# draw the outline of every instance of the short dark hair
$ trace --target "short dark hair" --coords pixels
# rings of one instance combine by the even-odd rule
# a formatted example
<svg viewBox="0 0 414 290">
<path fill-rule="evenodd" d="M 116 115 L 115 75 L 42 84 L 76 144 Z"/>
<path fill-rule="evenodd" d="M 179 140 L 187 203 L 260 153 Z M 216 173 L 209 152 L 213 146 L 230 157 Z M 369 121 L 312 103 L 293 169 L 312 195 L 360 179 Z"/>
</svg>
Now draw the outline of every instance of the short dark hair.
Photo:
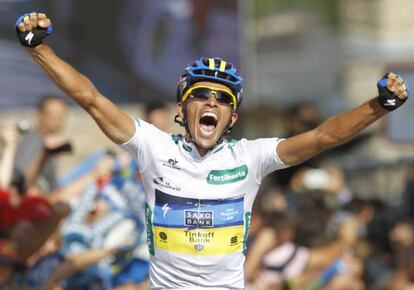
<svg viewBox="0 0 414 290">
<path fill-rule="evenodd" d="M 145 107 L 145 111 L 146 117 L 154 111 L 160 109 L 168 109 L 168 107 L 167 103 L 160 101 L 153 101 L 148 103 L 147 103 Z"/>
<path fill-rule="evenodd" d="M 62 98 L 52 95 L 46 95 L 41 98 L 37 105 L 37 108 L 38 112 L 42 112 L 45 108 L 48 102 L 53 101 L 59 101 L 66 105 L 67 104 L 65 100 Z"/>
</svg>

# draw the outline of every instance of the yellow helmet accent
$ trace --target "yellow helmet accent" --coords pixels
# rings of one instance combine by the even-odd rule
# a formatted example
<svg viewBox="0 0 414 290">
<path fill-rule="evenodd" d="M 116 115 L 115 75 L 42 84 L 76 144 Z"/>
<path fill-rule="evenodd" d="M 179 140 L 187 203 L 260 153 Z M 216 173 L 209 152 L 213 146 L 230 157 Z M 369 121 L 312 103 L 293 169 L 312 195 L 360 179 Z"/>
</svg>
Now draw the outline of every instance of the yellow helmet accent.
<svg viewBox="0 0 414 290">
<path fill-rule="evenodd" d="M 222 73 L 223 71 L 224 73 L 226 65 L 226 61 L 222 60 L 221 61 L 219 69 Z"/>
<path fill-rule="evenodd" d="M 209 69 L 214 70 L 215 69 L 215 65 L 214 58 L 209 58 Z"/>
</svg>

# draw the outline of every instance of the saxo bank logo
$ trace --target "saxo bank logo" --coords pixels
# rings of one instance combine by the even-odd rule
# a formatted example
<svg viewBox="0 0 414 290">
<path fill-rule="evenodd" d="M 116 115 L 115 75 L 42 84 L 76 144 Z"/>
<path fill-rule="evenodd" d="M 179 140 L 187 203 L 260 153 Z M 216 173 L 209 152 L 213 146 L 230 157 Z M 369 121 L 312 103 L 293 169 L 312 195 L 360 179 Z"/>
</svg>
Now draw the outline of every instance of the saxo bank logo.
<svg viewBox="0 0 414 290">
<path fill-rule="evenodd" d="M 205 228 L 213 227 L 213 211 L 202 211 L 186 210 L 184 211 L 185 217 L 185 225 L 188 226 L 195 226 Z"/>
</svg>

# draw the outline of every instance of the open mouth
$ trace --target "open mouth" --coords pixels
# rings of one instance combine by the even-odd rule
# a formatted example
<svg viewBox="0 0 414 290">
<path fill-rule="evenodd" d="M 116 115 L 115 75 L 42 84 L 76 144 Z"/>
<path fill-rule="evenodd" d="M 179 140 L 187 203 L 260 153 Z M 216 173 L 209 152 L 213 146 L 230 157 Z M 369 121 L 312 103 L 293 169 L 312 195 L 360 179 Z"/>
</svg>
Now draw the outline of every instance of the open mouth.
<svg viewBox="0 0 414 290">
<path fill-rule="evenodd" d="M 199 121 L 200 127 L 204 134 L 208 135 L 212 133 L 216 127 L 218 121 L 217 116 L 214 112 L 210 112 L 206 111 L 201 116 Z"/>
</svg>

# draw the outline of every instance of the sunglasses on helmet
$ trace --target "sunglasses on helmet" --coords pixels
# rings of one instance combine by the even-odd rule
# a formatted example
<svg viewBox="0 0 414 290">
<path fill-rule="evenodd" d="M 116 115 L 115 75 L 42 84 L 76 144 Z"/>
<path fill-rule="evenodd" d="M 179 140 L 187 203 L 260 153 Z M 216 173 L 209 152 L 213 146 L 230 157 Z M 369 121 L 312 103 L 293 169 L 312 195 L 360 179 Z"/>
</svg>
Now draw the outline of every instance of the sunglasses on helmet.
<svg viewBox="0 0 414 290">
<path fill-rule="evenodd" d="M 195 86 L 193 87 L 192 87 L 186 91 L 182 98 L 182 102 L 184 102 L 190 96 L 202 100 L 208 100 L 212 94 L 214 94 L 218 102 L 232 106 L 235 111 L 237 107 L 237 99 L 233 93 L 229 90 L 214 87 L 204 86 Z"/>
</svg>

